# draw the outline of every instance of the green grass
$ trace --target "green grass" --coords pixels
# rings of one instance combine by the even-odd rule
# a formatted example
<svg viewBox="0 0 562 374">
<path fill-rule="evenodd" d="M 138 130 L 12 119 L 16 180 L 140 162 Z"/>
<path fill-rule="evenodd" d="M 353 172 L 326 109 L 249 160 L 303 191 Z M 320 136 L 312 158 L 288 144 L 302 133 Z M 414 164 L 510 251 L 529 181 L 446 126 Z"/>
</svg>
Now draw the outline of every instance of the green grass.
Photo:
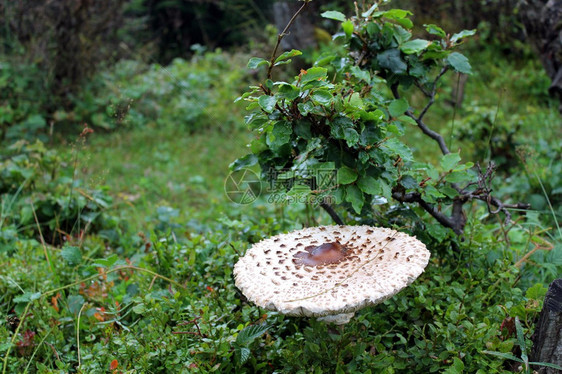
<svg viewBox="0 0 562 374">
<path fill-rule="evenodd" d="M 144 217 L 161 205 L 178 208 L 184 217 L 192 217 L 204 221 L 216 218 L 216 210 L 229 201 L 224 192 L 224 182 L 229 173 L 229 164 L 235 159 L 245 154 L 249 136 L 247 132 L 239 128 L 229 129 L 212 129 L 192 134 L 178 133 L 178 129 L 171 127 L 138 129 L 107 135 L 92 134 L 86 146 L 77 148 L 80 177 L 92 185 L 108 185 L 121 203 L 121 207 L 128 211 L 127 216 L 132 217 L 134 226 L 142 227 Z"/>
</svg>

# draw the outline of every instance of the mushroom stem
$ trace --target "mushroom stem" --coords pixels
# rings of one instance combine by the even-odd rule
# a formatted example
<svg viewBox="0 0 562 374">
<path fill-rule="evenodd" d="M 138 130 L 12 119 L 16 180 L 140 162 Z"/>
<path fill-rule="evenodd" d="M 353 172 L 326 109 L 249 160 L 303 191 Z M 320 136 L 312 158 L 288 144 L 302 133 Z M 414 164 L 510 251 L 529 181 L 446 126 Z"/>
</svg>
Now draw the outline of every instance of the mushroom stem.
<svg viewBox="0 0 562 374">
<path fill-rule="evenodd" d="M 327 323 L 332 323 L 336 325 L 343 325 L 348 323 L 354 315 L 353 311 L 352 313 L 345 313 L 334 315 L 328 315 L 323 317 L 319 317 L 318 320 Z"/>
</svg>

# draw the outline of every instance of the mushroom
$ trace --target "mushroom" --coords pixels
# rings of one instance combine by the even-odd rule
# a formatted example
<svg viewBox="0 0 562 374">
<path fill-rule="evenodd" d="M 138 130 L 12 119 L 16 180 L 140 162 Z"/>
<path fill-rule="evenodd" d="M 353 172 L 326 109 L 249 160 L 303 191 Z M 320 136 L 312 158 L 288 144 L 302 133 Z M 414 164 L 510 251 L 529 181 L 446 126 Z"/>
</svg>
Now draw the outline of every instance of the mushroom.
<svg viewBox="0 0 562 374">
<path fill-rule="evenodd" d="M 353 316 L 355 311 L 367 306 L 380 303 L 394 295 L 414 281 L 424 270 L 430 258 L 430 253 L 422 242 L 411 236 L 391 229 L 365 226 L 323 226 L 307 228 L 279 235 L 261 241 L 253 245 L 234 267 L 235 284 L 250 301 L 263 308 L 292 316 L 305 316 L 314 317 L 337 324 L 346 324 Z"/>
</svg>

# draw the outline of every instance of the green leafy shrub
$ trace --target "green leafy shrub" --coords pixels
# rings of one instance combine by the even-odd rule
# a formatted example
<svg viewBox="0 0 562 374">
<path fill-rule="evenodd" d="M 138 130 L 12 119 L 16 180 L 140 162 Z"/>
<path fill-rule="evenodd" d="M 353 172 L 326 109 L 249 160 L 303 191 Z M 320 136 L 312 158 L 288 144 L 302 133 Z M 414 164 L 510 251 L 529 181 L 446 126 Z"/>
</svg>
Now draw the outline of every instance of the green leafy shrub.
<svg viewBox="0 0 562 374">
<path fill-rule="evenodd" d="M 41 71 L 37 66 L 29 64 L 21 64 L 4 61 L 0 65 L 0 141 L 7 140 L 12 141 L 24 138 L 28 139 L 32 139 L 45 133 L 47 126 L 47 121 L 45 118 L 45 106 L 49 102 L 49 98 L 43 98 L 44 91 L 46 87 L 41 82 Z"/>
<path fill-rule="evenodd" d="M 109 130 L 124 128 L 151 126 L 174 126 L 189 131 L 201 130 L 208 127 L 229 125 L 217 121 L 227 102 L 231 101 L 231 91 L 241 91 L 246 74 L 239 69 L 233 69 L 230 64 L 239 64 L 240 56 L 228 56 L 219 50 L 195 56 L 191 61 L 176 58 L 168 67 L 157 64 L 148 65 L 133 61 L 119 61 L 112 70 L 98 74 L 74 99 L 74 110 L 70 112 L 58 111 L 57 116 L 62 121 L 83 121 L 97 128 Z"/>
<path fill-rule="evenodd" d="M 287 170 L 294 171 L 303 178 L 315 179 L 316 188 L 301 193 L 312 195 L 326 208 L 328 198 L 345 208 L 350 215 L 377 221 L 376 209 L 384 202 L 416 203 L 442 225 L 461 235 L 466 221 L 462 207 L 467 201 L 478 200 L 488 201 L 509 216 L 499 199 L 490 199 L 488 185 L 492 172 L 473 168 L 473 162 L 462 163 L 460 154 L 449 151 L 443 137 L 424 122 L 424 116 L 434 102 L 440 79 L 449 70 L 470 74 L 471 67 L 466 57 L 454 50 L 472 31 L 462 31 L 451 36 L 436 25 L 425 25 L 430 39 L 413 39 L 411 13 L 401 9 L 379 10 L 376 4 L 356 16 L 348 18 L 338 11 L 326 11 L 324 17 L 341 21 L 341 32 L 335 35 L 334 40 L 344 46 L 319 57 L 309 69 L 303 71 L 292 81 L 272 81 L 272 69 L 301 54 L 295 50 L 276 55 L 275 50 L 271 59 L 251 58 L 249 68 L 267 67 L 267 80 L 242 96 L 249 103 L 246 123 L 256 136 L 250 146 L 253 153 L 231 164 L 234 171 L 259 163 L 266 178 L 276 180 Z M 443 154 L 437 165 L 414 158 L 411 146 L 402 140 L 411 132 L 419 130 L 433 140 Z M 326 187 L 315 175 L 318 169 L 337 169 L 337 185 Z M 427 97 L 426 105 L 414 109 L 403 95 L 414 89 Z M 450 215 L 442 214 L 450 208 Z M 406 222 L 395 222 L 402 227 Z"/>
<path fill-rule="evenodd" d="M 61 168 L 61 159 L 55 151 L 49 150 L 39 140 L 32 144 L 20 140 L 8 148 L 8 152 L 3 153 L 0 159 L 0 191 L 1 211 L 0 229 L 4 225 L 11 230 L 16 230 L 21 237 L 34 237 L 45 241 L 50 244 L 60 245 L 74 235 L 81 236 L 83 230 L 101 231 L 103 225 L 103 212 L 112 204 L 112 199 L 103 187 L 91 188 L 82 185 L 82 182 L 74 177 L 74 171 L 68 176 L 68 169 Z M 10 243 L 18 237 L 9 235 L 10 231 L 1 243 L 5 248 Z"/>
</svg>

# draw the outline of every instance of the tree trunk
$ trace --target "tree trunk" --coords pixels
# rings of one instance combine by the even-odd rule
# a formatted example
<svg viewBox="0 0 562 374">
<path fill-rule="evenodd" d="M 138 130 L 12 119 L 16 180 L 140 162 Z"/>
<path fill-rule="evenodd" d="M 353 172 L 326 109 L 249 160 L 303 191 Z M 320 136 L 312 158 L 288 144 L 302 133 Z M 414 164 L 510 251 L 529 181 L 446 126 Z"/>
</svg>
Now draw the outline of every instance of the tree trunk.
<svg viewBox="0 0 562 374">
<path fill-rule="evenodd" d="M 556 279 L 550 286 L 545 298 L 544 305 L 536 325 L 536 329 L 532 337 L 533 345 L 529 361 L 550 363 L 562 366 L 562 279 Z M 541 374 L 560 374 L 562 371 L 555 369 L 536 365 L 535 370 Z"/>
<path fill-rule="evenodd" d="M 545 69 L 552 82 L 549 91 L 551 95 L 556 97 L 562 101 L 562 30 L 561 26 L 562 18 L 562 0 L 520 0 L 520 13 L 529 41 L 538 53 Z"/>
</svg>

